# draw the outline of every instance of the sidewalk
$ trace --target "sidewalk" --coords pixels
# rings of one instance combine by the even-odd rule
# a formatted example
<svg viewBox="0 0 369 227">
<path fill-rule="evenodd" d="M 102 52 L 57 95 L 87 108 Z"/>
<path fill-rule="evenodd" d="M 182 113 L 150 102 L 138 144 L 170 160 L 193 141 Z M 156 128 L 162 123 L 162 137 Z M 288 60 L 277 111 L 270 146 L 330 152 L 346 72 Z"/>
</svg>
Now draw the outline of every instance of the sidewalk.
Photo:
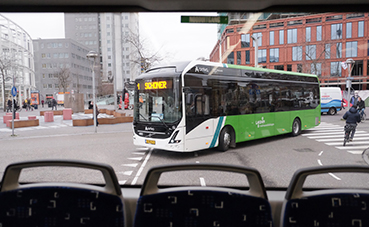
<svg viewBox="0 0 369 227">
<path fill-rule="evenodd" d="M 39 126 L 33 127 L 15 128 L 14 133 L 17 138 L 46 136 L 45 137 L 76 134 L 84 134 L 95 133 L 94 126 L 77 126 L 73 127 L 72 120 L 63 120 L 63 115 L 54 115 L 54 122 L 44 122 L 44 116 L 40 116 L 40 111 L 46 111 L 52 109 L 44 107 L 31 111 L 27 111 L 23 108 L 21 112 L 18 112 L 21 120 L 25 120 L 29 118 L 27 117 L 33 115 L 39 119 Z M 100 125 L 96 128 L 98 133 L 104 133 L 123 132 L 132 131 L 132 123 L 120 123 L 122 124 L 106 125 Z M 0 112 L 0 140 L 5 139 L 9 139 L 12 134 L 12 129 L 7 127 L 5 123 L 3 123 L 3 117 L 7 112 Z M 77 119 L 92 118 L 92 114 L 76 113 L 72 115 L 72 119 Z M 111 105 L 98 105 L 99 109 L 106 109 L 113 110 L 115 106 Z M 117 112 L 122 113 L 126 113 L 126 117 L 127 116 L 133 115 L 133 110 L 117 110 Z M 98 118 L 112 117 L 112 116 L 104 114 L 99 114 Z M 59 105 L 57 110 L 62 110 L 65 108 Z"/>
</svg>

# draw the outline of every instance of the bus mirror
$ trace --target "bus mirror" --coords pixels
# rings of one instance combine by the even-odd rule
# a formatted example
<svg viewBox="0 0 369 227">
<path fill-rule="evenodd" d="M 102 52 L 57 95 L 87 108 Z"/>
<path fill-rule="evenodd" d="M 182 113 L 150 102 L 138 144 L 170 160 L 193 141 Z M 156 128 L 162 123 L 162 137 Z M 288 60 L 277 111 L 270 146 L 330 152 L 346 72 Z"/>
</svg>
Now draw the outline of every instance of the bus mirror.
<svg viewBox="0 0 369 227">
<path fill-rule="evenodd" d="M 191 105 L 193 102 L 193 94 L 189 93 L 191 94 L 186 94 L 186 105 Z"/>
<path fill-rule="evenodd" d="M 190 93 L 190 88 L 188 87 L 183 87 L 183 92 L 187 94 L 188 93 Z"/>
</svg>

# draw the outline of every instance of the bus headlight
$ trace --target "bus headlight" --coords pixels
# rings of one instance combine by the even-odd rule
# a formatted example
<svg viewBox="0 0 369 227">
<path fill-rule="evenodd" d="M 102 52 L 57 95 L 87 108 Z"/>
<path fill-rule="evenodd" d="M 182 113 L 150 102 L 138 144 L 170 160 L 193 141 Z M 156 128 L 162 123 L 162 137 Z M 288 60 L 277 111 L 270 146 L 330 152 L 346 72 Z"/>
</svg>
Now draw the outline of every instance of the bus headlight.
<svg viewBox="0 0 369 227">
<path fill-rule="evenodd" d="M 182 141 L 180 140 L 176 140 L 176 136 L 178 135 L 179 131 L 178 129 L 173 135 L 170 140 L 169 143 L 170 144 L 179 143 Z"/>
</svg>

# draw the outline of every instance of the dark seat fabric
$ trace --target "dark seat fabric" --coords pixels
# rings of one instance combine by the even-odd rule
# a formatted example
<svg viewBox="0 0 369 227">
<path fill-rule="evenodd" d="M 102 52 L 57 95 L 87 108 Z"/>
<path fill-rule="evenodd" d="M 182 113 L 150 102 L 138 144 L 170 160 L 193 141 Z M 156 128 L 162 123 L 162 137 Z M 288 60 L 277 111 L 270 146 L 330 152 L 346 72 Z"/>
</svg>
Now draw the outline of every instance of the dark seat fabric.
<svg viewBox="0 0 369 227">
<path fill-rule="evenodd" d="M 369 194 L 338 193 L 340 194 L 335 194 L 314 196 L 298 199 L 289 200 L 286 204 L 283 221 L 283 227 L 311 227 L 315 226 L 328 227 L 360 227 L 369 226 Z"/>
<path fill-rule="evenodd" d="M 239 227 L 237 226 L 273 227 L 270 203 L 264 199 L 241 194 L 213 191 L 177 191 L 175 192 L 170 192 L 147 195 L 140 197 L 137 206 L 134 224 L 135 227 L 152 226 L 179 227 L 196 227 L 220 226 Z"/>
<path fill-rule="evenodd" d="M 31 227 L 52 227 L 65 226 L 63 227 L 85 226 L 90 227 L 105 226 L 124 227 L 124 221 L 123 205 L 121 199 L 117 196 L 95 191 L 84 189 L 79 189 L 64 187 L 44 187 L 36 188 L 37 187 L 8 191 L 0 193 L 0 227 L 20 227 L 24 226 Z"/>
</svg>

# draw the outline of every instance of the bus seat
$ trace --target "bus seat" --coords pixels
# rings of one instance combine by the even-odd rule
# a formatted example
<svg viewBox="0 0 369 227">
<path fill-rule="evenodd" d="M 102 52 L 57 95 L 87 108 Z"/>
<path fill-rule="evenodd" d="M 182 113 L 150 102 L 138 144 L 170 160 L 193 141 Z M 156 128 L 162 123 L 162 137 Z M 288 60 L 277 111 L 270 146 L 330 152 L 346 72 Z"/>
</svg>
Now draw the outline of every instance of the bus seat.
<svg viewBox="0 0 369 227">
<path fill-rule="evenodd" d="M 114 170 L 110 166 L 91 162 L 49 160 L 45 161 L 22 162 L 9 165 L 6 169 L 1 183 L 0 196 L 0 226 L 61 226 L 66 226 L 70 227 L 79 226 L 86 226 L 91 227 L 106 226 L 121 227 L 125 226 L 124 210 L 122 193 L 119 186 Z M 61 166 L 87 168 L 101 171 L 105 181 L 105 186 L 60 182 L 19 184 L 19 175 L 22 169 L 38 167 L 44 166 Z"/>
<path fill-rule="evenodd" d="M 176 165 L 151 168 L 146 177 L 137 205 L 134 223 L 134 227 L 153 226 L 230 226 L 234 227 L 241 226 L 256 226 L 273 227 L 271 208 L 266 196 L 261 178 L 257 170 L 231 166 L 198 164 L 200 165 Z M 161 173 L 180 170 L 207 170 L 228 171 L 246 174 L 250 185 L 250 189 L 247 193 L 243 190 L 218 187 L 196 187 L 188 186 L 167 188 L 163 189 L 156 187 Z"/>
<path fill-rule="evenodd" d="M 302 191 L 303 185 L 307 176 L 317 174 L 325 174 L 337 172 L 356 172 L 369 173 L 369 167 L 361 166 L 329 166 L 325 167 L 317 167 L 302 169 L 295 173 L 288 188 L 282 210 L 281 227 L 329 226 L 350 226 L 354 227 L 369 226 L 369 217 L 368 213 L 369 199 L 369 190 L 348 188 L 340 189 L 329 189 Z"/>
</svg>

